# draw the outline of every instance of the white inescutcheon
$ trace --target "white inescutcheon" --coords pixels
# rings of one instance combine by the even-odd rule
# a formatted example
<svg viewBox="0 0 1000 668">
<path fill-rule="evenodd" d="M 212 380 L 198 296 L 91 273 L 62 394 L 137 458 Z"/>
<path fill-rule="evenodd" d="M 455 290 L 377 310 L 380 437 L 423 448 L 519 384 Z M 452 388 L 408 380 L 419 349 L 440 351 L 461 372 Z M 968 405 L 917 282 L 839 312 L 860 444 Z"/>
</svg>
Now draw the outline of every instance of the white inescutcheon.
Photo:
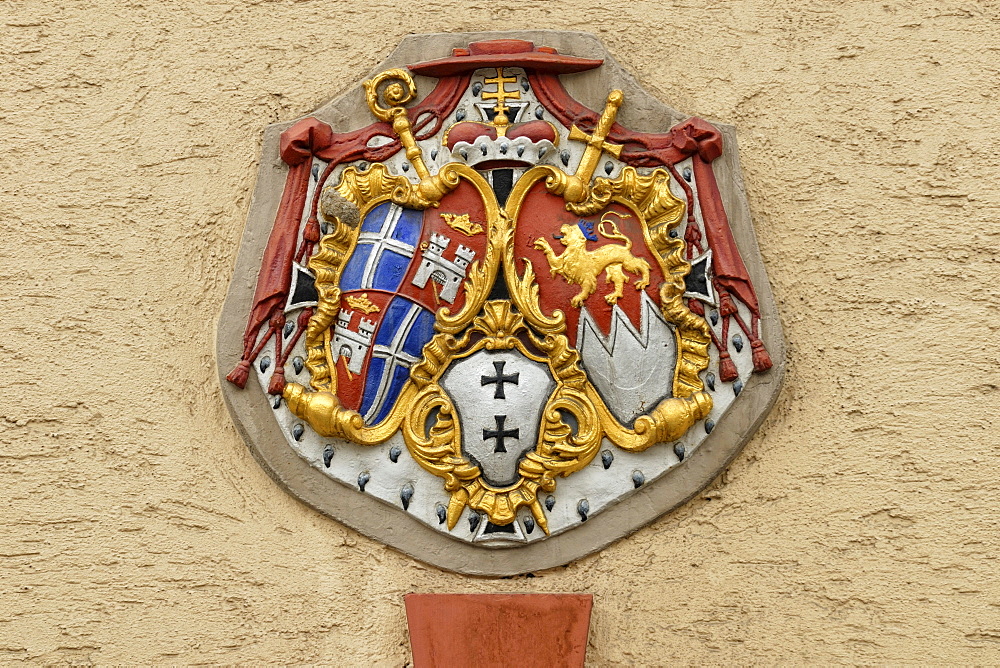
<svg viewBox="0 0 1000 668">
<path fill-rule="evenodd" d="M 441 379 L 440 384 L 451 398 L 462 426 L 462 451 L 482 470 L 484 479 L 491 485 L 506 486 L 517 481 L 517 465 L 524 454 L 536 446 L 541 415 L 547 399 L 556 386 L 545 364 L 530 360 L 517 350 L 491 351 L 481 350 L 451 365 Z"/>
</svg>

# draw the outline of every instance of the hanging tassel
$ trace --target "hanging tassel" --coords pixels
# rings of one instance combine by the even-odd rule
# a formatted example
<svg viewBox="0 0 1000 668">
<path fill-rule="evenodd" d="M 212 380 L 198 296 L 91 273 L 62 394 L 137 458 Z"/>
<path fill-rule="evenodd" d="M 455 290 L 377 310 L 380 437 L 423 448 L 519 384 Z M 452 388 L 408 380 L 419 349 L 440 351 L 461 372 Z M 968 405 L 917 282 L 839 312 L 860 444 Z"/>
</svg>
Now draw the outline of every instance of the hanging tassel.
<svg viewBox="0 0 1000 668">
<path fill-rule="evenodd" d="M 702 236 L 701 232 L 696 225 L 689 224 L 685 231 L 685 241 L 695 246 L 698 252 L 701 252 L 701 243 Z"/>
<path fill-rule="evenodd" d="M 320 227 L 316 216 L 312 215 L 308 220 L 303 236 L 304 240 L 310 243 L 314 243 L 320 240 Z"/>
<path fill-rule="evenodd" d="M 762 372 L 772 368 L 772 361 L 764 346 L 763 342 L 759 339 L 754 338 L 751 342 L 752 354 L 752 359 L 755 372 Z"/>
<path fill-rule="evenodd" d="M 284 365 L 276 366 L 276 367 L 269 384 L 268 389 L 268 393 L 272 395 L 278 395 L 282 394 L 286 384 L 285 377 L 285 372 Z"/>
<path fill-rule="evenodd" d="M 231 372 L 226 377 L 228 381 L 241 389 L 244 389 L 248 380 L 250 372 L 251 364 L 250 360 L 241 360 Z"/>
<path fill-rule="evenodd" d="M 726 291 L 719 291 L 719 314 L 723 317 L 727 317 L 738 313 L 738 310 L 730 294 Z"/>
<path fill-rule="evenodd" d="M 306 307 L 299 315 L 297 319 L 297 329 L 300 334 L 305 330 L 314 312 L 313 307 Z"/>
<path fill-rule="evenodd" d="M 269 383 L 268 389 L 268 393 L 274 395 L 281 394 L 285 386 L 284 372 L 285 356 L 283 355 L 282 344 L 283 331 L 286 321 L 285 314 L 279 310 L 270 318 L 270 326 L 275 338 L 275 369 Z"/>
<path fill-rule="evenodd" d="M 738 377 L 738 372 L 734 363 L 727 351 L 720 351 L 720 361 L 719 365 L 720 375 L 720 379 L 725 382 L 730 382 L 735 381 Z"/>
<path fill-rule="evenodd" d="M 282 364 L 287 360 L 295 346 L 305 331 L 314 312 L 313 307 L 307 307 L 301 311 L 297 318 L 296 323 L 297 324 L 294 336 L 290 340 L 281 355 Z"/>
<path fill-rule="evenodd" d="M 727 290 L 717 288 L 719 299 L 719 313 L 722 319 L 722 332 L 719 350 L 720 355 L 719 366 L 721 380 L 725 382 L 732 382 L 738 378 L 738 372 L 728 350 L 730 318 L 734 314 L 739 314 Z"/>
</svg>

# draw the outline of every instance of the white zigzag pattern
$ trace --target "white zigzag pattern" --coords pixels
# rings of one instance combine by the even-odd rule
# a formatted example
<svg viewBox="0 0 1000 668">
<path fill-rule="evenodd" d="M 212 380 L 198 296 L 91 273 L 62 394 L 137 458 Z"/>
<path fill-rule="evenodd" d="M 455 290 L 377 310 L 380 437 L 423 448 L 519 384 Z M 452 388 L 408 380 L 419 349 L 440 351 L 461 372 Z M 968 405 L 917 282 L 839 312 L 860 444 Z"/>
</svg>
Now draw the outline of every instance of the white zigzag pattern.
<svg viewBox="0 0 1000 668">
<path fill-rule="evenodd" d="M 653 408 L 661 400 L 671 394 L 674 366 L 676 358 L 676 343 L 673 331 L 649 296 L 643 291 L 638 331 L 620 307 L 614 306 L 610 331 L 605 337 L 586 308 L 582 309 L 578 327 L 577 344 L 585 371 L 612 413 L 625 425 L 631 425 L 635 418 Z"/>
</svg>

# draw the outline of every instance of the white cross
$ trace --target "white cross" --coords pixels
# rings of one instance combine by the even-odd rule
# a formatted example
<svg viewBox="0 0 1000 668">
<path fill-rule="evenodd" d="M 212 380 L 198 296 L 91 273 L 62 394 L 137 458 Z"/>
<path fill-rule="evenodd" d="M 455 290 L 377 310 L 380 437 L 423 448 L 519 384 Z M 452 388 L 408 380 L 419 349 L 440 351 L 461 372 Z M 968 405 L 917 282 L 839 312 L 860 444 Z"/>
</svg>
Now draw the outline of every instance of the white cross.
<svg viewBox="0 0 1000 668">
<path fill-rule="evenodd" d="M 395 370 L 400 367 L 409 368 L 420 359 L 405 352 L 403 347 L 407 337 L 422 309 L 419 305 L 413 304 L 401 323 L 389 345 L 374 345 L 372 357 L 386 360 L 379 383 L 379 387 L 372 405 L 363 417 L 368 424 L 378 414 L 385 400 L 386 393 L 394 375 Z"/>
<path fill-rule="evenodd" d="M 362 232 L 358 238 L 358 244 L 367 243 L 371 244 L 372 248 L 367 258 L 361 281 L 361 288 L 371 288 L 375 270 L 382 255 L 388 249 L 407 257 L 412 257 L 415 251 L 414 247 L 399 240 L 391 238 L 401 218 L 403 210 L 400 206 L 392 204 L 389 211 L 378 232 Z"/>
</svg>

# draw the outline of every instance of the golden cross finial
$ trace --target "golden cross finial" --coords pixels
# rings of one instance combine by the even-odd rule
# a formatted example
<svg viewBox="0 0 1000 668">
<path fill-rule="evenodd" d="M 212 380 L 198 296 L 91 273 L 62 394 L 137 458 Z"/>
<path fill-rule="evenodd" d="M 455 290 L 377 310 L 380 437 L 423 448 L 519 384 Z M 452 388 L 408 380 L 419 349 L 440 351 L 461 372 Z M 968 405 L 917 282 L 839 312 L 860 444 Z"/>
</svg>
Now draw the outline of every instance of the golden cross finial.
<svg viewBox="0 0 1000 668">
<path fill-rule="evenodd" d="M 483 100 L 496 99 L 496 104 L 493 110 L 497 113 L 493 120 L 493 124 L 497 127 L 498 135 L 505 136 L 505 131 L 510 122 L 506 113 L 511 109 L 503 103 L 508 99 L 520 99 L 520 90 L 507 91 L 505 85 L 509 83 L 517 83 L 517 77 L 503 77 L 503 67 L 496 68 L 497 74 L 495 78 L 484 79 L 484 85 L 497 85 L 496 92 L 484 92 L 480 94 Z"/>
</svg>

